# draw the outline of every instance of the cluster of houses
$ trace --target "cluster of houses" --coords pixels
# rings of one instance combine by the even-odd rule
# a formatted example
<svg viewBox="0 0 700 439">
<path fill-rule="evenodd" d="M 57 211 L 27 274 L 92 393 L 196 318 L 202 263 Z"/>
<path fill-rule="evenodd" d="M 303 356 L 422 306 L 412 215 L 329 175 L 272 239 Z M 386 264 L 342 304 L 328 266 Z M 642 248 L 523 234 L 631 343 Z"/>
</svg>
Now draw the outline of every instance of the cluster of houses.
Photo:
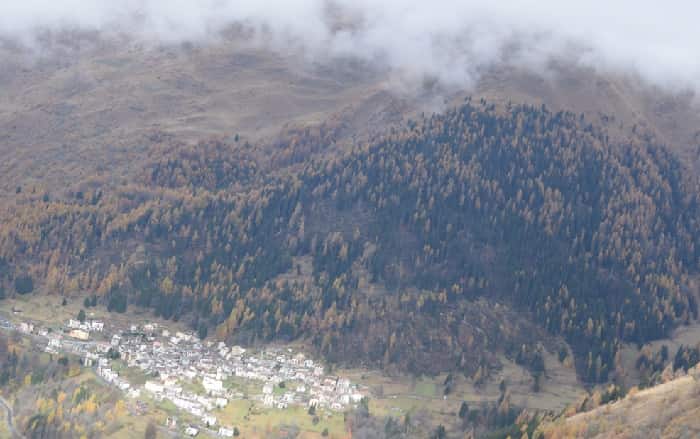
<svg viewBox="0 0 700 439">
<path fill-rule="evenodd" d="M 34 332 L 34 324 L 33 324 L 29 322 L 21 322 L 18 328 L 20 332 L 24 333 L 25 334 L 30 334 Z"/>
<path fill-rule="evenodd" d="M 167 399 L 181 410 L 199 419 L 202 425 L 210 429 L 218 425 L 218 420 L 211 413 L 214 409 L 226 407 L 229 400 L 247 397 L 260 401 L 263 406 L 284 409 L 292 405 L 301 405 L 340 411 L 359 403 L 364 395 L 349 380 L 325 375 L 323 366 L 308 358 L 302 353 L 295 353 L 290 349 L 270 349 L 252 354 L 238 346 L 229 347 L 223 342 L 202 342 L 193 333 L 179 332 L 171 333 L 167 329 L 159 331 L 157 326 L 152 324 L 113 335 L 112 346 L 118 350 L 121 358 L 130 367 L 139 368 L 150 376 L 157 377 L 145 383 L 144 389 L 157 399 Z M 231 389 L 227 383 L 233 380 L 260 383 L 261 394 L 244 395 Z M 183 383 L 201 383 L 201 392 L 194 392 L 191 385 L 183 387 Z M 224 426 L 219 428 L 219 435 L 227 437 L 230 429 Z"/>
<path fill-rule="evenodd" d="M 97 374 L 101 377 L 108 383 L 113 385 L 129 395 L 131 398 L 137 398 L 141 395 L 141 390 L 137 388 L 132 388 L 131 384 L 126 380 L 120 377 L 118 373 L 112 370 L 109 366 L 109 360 L 105 358 L 100 358 L 98 361 Z M 91 353 L 86 353 L 86 359 L 89 359 Z"/>
<path fill-rule="evenodd" d="M 62 351 L 69 351 L 80 355 L 84 353 L 87 349 L 70 344 L 69 339 L 73 339 L 80 342 L 87 342 L 91 332 L 103 332 L 104 328 L 104 323 L 97 320 L 91 320 L 83 322 L 70 319 L 62 331 L 53 331 L 44 327 L 40 327 L 30 322 L 20 322 L 16 327 L 17 330 L 27 335 L 48 339 L 48 343 L 44 350 L 48 353 L 57 354 Z M 16 328 L 13 324 L 11 328 Z"/>
<path fill-rule="evenodd" d="M 213 412 L 227 406 L 230 400 L 247 398 L 257 400 L 265 407 L 281 409 L 296 405 L 340 411 L 359 403 L 364 394 L 347 379 L 326 375 L 323 366 L 303 354 L 280 348 L 250 353 L 238 346 L 229 347 L 223 342 L 203 342 L 191 332 L 171 332 L 154 324 L 131 327 L 114 334 L 102 334 L 104 341 L 88 340 L 91 332 L 104 332 L 104 323 L 94 320 L 85 321 L 69 320 L 64 331 L 69 337 L 65 338 L 59 333 L 42 333 L 49 340 L 45 350 L 52 353 L 69 351 L 82 356 L 84 365 L 96 368 L 97 375 L 133 398 L 139 398 L 144 391 L 156 400 L 168 400 L 179 409 L 197 419 L 199 424 L 186 426 L 185 434 L 196 437 L 203 428 L 222 437 L 234 437 L 234 428 L 220 424 Z M 132 385 L 110 366 L 117 353 L 120 359 L 129 367 L 138 368 L 151 378 L 142 386 Z M 247 383 L 247 388 L 254 388 L 257 382 L 260 386 L 260 394 L 248 395 L 235 391 L 230 384 L 234 381 Z M 35 329 L 26 324 L 19 329 L 31 334 Z M 175 426 L 176 420 L 168 419 Z"/>
<path fill-rule="evenodd" d="M 304 354 L 288 355 L 284 353 L 267 352 L 258 357 L 249 357 L 245 367 L 237 367 L 234 372 L 235 376 L 264 381 L 262 392 L 262 401 L 265 406 L 283 409 L 292 404 L 303 404 L 320 408 L 327 408 L 338 411 L 360 402 L 364 395 L 348 380 L 337 377 L 324 375 L 324 368 L 313 361 L 305 358 Z M 284 392 L 275 392 L 276 386 L 279 390 L 284 382 Z"/>
</svg>

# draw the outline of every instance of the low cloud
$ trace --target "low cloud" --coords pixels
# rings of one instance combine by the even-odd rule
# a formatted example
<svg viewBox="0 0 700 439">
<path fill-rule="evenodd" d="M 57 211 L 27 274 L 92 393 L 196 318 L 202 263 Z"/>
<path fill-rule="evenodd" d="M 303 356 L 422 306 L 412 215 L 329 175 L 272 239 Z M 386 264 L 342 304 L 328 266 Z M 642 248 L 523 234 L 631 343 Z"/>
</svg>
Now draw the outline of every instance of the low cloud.
<svg viewBox="0 0 700 439">
<path fill-rule="evenodd" d="M 700 90 L 700 28 L 697 24 L 700 4 L 689 0 L 578 0 L 566 2 L 551 0 L 503 0 L 490 2 L 466 0 L 92 0 L 24 0 L 0 2 L 0 36 L 17 40 L 27 45 L 36 44 L 37 35 L 49 31 L 80 30 L 129 35 L 143 40 L 165 43 L 196 41 L 205 43 L 233 25 L 244 25 L 255 41 L 281 51 L 298 48 L 310 57 L 350 56 L 362 59 L 410 78 L 435 79 L 452 86 L 469 87 L 485 70 L 501 64 L 543 72 L 554 58 L 601 71 L 638 75 L 649 83 L 674 90 L 685 89 Z"/>
</svg>

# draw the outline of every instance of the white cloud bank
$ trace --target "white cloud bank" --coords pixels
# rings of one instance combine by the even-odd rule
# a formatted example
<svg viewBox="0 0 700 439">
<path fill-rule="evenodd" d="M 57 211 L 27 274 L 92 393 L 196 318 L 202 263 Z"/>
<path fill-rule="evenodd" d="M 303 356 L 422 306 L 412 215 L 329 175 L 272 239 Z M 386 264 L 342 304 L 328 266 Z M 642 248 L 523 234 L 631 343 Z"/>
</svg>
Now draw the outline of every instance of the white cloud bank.
<svg viewBox="0 0 700 439">
<path fill-rule="evenodd" d="M 700 2 L 693 0 L 312 0 L 0 0 L 0 36 L 31 41 L 37 31 L 71 29 L 94 30 L 131 34 L 139 38 L 164 42 L 205 41 L 234 23 L 243 23 L 272 41 L 272 46 L 284 50 L 290 40 L 311 56 L 352 55 L 414 77 L 436 77 L 451 85 L 469 86 L 485 68 L 503 64 L 540 70 L 553 58 L 562 58 L 600 70 L 637 74 L 652 84 L 674 89 L 689 88 L 700 92 Z"/>
</svg>

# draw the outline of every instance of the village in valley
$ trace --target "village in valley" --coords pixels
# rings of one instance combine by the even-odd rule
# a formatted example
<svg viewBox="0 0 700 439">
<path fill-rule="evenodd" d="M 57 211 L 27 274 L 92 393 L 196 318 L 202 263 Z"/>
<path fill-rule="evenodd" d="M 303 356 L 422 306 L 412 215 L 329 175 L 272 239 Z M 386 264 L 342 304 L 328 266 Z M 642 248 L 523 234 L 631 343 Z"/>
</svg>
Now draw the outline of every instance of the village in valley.
<svg viewBox="0 0 700 439">
<path fill-rule="evenodd" d="M 70 319 L 58 330 L 51 330 L 25 321 L 14 323 L 4 320 L 0 324 L 4 330 L 15 330 L 38 339 L 45 344 L 44 350 L 51 354 L 69 353 L 81 357 L 84 367 L 91 367 L 106 384 L 116 387 L 135 402 L 146 399 L 169 404 L 177 409 L 177 415 L 168 416 L 161 428 L 194 436 L 202 434 L 223 437 L 238 435 L 238 429 L 217 418 L 215 413 L 236 400 L 250 400 L 263 407 L 275 410 L 303 407 L 309 414 L 341 412 L 358 406 L 367 394 L 367 389 L 352 383 L 347 379 L 329 374 L 323 364 L 292 348 L 284 347 L 251 350 L 217 341 L 200 340 L 194 333 L 170 329 L 158 323 L 146 323 L 118 329 L 95 319 L 88 319 L 83 315 L 81 319 Z M 139 370 L 139 379 L 130 379 Z"/>
</svg>

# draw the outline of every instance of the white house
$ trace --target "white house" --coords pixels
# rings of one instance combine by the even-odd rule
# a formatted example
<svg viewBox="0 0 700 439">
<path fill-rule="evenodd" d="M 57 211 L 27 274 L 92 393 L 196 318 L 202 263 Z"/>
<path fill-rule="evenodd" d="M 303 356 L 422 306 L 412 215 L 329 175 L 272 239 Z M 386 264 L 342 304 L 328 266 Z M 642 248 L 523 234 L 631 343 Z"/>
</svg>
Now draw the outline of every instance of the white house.
<svg viewBox="0 0 700 439">
<path fill-rule="evenodd" d="M 151 380 L 145 382 L 144 388 L 148 391 L 154 394 L 164 393 L 163 392 L 165 387 L 161 384 Z"/>
<path fill-rule="evenodd" d="M 220 397 L 215 399 L 215 404 L 217 408 L 225 408 L 228 404 L 228 400 L 225 398 L 220 398 Z"/>
<path fill-rule="evenodd" d="M 83 363 L 85 367 L 91 367 L 97 359 L 98 358 L 96 354 L 90 352 L 86 352 Z"/>
<path fill-rule="evenodd" d="M 233 437 L 234 433 L 234 431 L 232 428 L 224 427 L 220 427 L 218 433 L 219 436 L 224 437 Z"/>
<path fill-rule="evenodd" d="M 211 399 L 205 397 L 200 395 L 196 395 L 195 400 L 200 404 L 207 410 L 211 410 L 215 407 Z"/>
<path fill-rule="evenodd" d="M 264 405 L 268 407 L 272 407 L 274 404 L 274 399 L 273 395 L 269 394 L 267 394 L 264 396 L 263 403 Z"/>
<path fill-rule="evenodd" d="M 195 416 L 203 416 L 204 412 L 201 406 L 197 405 L 195 405 L 191 407 L 190 412 L 192 414 Z"/>
<path fill-rule="evenodd" d="M 350 381 L 346 379 L 339 379 L 337 383 L 337 387 L 341 392 L 345 393 L 350 389 L 350 385 L 351 385 Z"/>
<path fill-rule="evenodd" d="M 88 322 L 87 326 L 90 331 L 102 332 L 104 328 L 104 323 L 100 321 L 94 320 L 92 320 Z"/>
<path fill-rule="evenodd" d="M 99 368 L 98 370 L 98 374 L 103 377 L 106 381 L 110 382 L 110 383 L 115 381 L 118 377 L 118 374 L 110 369 L 111 368 Z"/>
<path fill-rule="evenodd" d="M 203 387 L 204 387 L 206 392 L 210 394 L 215 393 L 219 393 L 223 392 L 223 382 L 220 380 L 206 376 L 204 376 L 202 382 Z"/>
<path fill-rule="evenodd" d="M 186 434 L 191 437 L 194 437 L 198 435 L 199 431 L 198 429 L 192 426 L 188 426 L 185 430 L 185 434 Z"/>
<path fill-rule="evenodd" d="M 273 393 L 273 389 L 274 389 L 273 385 L 270 383 L 266 383 L 263 387 L 262 392 L 263 390 L 263 394 L 268 395 Z"/>
<path fill-rule="evenodd" d="M 236 345 L 231 348 L 231 354 L 234 356 L 240 356 L 246 352 L 246 349 Z"/>
<path fill-rule="evenodd" d="M 216 374 L 216 379 L 218 380 L 222 380 L 226 378 L 226 375 L 221 367 L 217 367 Z"/>
<path fill-rule="evenodd" d="M 173 388 L 177 386 L 178 379 L 177 378 L 173 376 L 169 376 L 169 375 L 164 373 L 161 376 L 163 384 L 164 387 Z"/>
<path fill-rule="evenodd" d="M 206 415 L 202 417 L 202 422 L 205 426 L 210 427 L 216 425 L 217 421 L 216 417 L 212 415 Z"/>
</svg>

